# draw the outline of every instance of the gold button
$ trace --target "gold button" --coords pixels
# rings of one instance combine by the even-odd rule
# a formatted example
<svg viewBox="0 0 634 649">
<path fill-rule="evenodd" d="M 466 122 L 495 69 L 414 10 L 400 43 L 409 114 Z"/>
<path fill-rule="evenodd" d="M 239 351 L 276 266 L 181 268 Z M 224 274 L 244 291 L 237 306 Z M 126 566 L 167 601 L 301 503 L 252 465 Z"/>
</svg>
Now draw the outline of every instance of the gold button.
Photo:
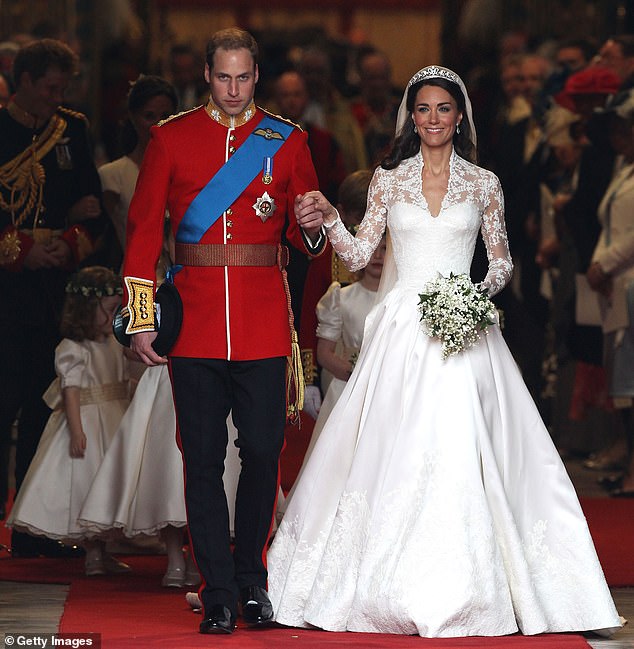
<svg viewBox="0 0 634 649">
<path fill-rule="evenodd" d="M 236 148 L 232 146 L 230 146 L 229 149 L 229 153 L 233 154 L 236 150 Z"/>
<path fill-rule="evenodd" d="M 229 139 L 231 140 L 229 141 L 235 141 L 236 137 L 236 136 L 232 134 Z"/>
<path fill-rule="evenodd" d="M 232 233 L 228 233 L 226 236 L 227 239 L 232 239 Z"/>
<path fill-rule="evenodd" d="M 231 208 L 229 208 L 226 210 L 226 214 L 230 216 L 234 213 L 233 212 Z"/>
<path fill-rule="evenodd" d="M 233 222 L 230 220 L 228 220 L 226 224 L 227 224 L 227 228 L 228 226 L 229 228 L 233 226 Z"/>
</svg>

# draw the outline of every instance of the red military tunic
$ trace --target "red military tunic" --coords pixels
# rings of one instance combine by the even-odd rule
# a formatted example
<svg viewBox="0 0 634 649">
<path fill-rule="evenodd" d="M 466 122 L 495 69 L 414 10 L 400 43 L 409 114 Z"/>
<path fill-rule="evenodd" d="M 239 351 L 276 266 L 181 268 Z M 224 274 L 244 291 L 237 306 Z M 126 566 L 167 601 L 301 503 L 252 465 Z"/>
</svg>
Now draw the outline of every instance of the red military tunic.
<svg viewBox="0 0 634 649">
<path fill-rule="evenodd" d="M 152 129 L 152 137 L 145 154 L 128 217 L 126 252 L 123 271 L 124 279 L 155 281 L 154 271 L 163 240 L 164 209 L 167 204 L 174 235 L 191 202 L 215 174 L 256 128 L 267 113 L 252 104 L 238 116 L 230 117 L 211 103 L 170 119 Z M 183 302 L 184 311 L 181 333 L 170 354 L 174 356 L 239 360 L 251 360 L 289 355 L 291 350 L 288 302 L 281 272 L 278 267 L 249 267 L 241 266 L 213 267 L 185 266 L 176 274 L 175 281 Z M 202 236 L 201 244 L 279 244 L 287 213 L 289 218 L 287 237 L 292 244 L 309 253 L 293 214 L 294 197 L 319 186 L 307 144 L 305 133 L 295 127 L 273 158 L 272 182 L 266 185 L 260 172 L 239 197 Z M 273 198 L 276 209 L 264 222 L 253 207 L 266 191 Z"/>
</svg>

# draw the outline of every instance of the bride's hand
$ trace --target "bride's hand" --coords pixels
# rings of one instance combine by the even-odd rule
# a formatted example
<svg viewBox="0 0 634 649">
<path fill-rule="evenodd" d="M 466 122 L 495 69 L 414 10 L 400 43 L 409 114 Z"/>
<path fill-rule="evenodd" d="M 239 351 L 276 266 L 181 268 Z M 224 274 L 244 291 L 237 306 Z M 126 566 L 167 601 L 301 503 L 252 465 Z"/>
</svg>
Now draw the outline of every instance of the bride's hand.
<svg viewBox="0 0 634 649">
<path fill-rule="evenodd" d="M 331 223 L 336 219 L 337 213 L 335 209 L 320 191 L 311 191 L 302 195 L 298 195 L 295 200 L 294 210 L 299 225 L 305 229 Z"/>
</svg>

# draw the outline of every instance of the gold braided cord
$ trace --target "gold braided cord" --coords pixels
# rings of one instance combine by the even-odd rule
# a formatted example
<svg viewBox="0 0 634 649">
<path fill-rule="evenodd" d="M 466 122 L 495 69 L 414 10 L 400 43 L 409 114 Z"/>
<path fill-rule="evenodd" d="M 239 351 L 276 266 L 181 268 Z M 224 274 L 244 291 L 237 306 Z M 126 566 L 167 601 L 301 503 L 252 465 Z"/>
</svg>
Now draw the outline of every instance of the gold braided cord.
<svg viewBox="0 0 634 649">
<path fill-rule="evenodd" d="M 67 122 L 58 115 L 54 115 L 44 131 L 33 140 L 32 144 L 14 158 L 0 167 L 0 188 L 5 189 L 10 199 L 5 198 L 4 192 L 0 192 L 0 209 L 11 214 L 13 224 L 17 227 L 23 223 L 29 214 L 38 214 L 41 210 L 43 198 L 43 190 L 46 177 L 45 171 L 40 161 L 58 142 L 66 128 Z"/>
<path fill-rule="evenodd" d="M 298 338 L 294 325 L 294 315 L 292 309 L 290 291 L 288 283 L 286 270 L 282 267 L 281 271 L 286 295 L 290 330 L 291 334 L 291 355 L 287 359 L 286 388 L 287 418 L 290 423 L 300 425 L 300 412 L 303 408 L 305 384 L 304 383 L 304 374 L 301 359 L 301 353 L 299 345 Z"/>
</svg>

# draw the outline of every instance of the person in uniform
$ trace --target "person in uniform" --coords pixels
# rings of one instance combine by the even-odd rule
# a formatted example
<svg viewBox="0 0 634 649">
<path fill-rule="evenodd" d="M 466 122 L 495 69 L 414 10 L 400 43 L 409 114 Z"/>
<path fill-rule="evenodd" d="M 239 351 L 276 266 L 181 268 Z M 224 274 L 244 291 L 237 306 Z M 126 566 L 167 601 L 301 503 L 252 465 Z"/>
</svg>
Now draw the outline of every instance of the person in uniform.
<svg viewBox="0 0 634 649">
<path fill-rule="evenodd" d="M 153 349 L 157 316 L 151 305 L 155 290 L 155 268 L 162 246 L 164 210 L 168 207 L 176 243 L 173 282 L 183 301 L 182 330 L 168 356 L 177 420 L 177 439 L 184 458 L 188 525 L 195 560 L 203 580 L 199 594 L 204 608 L 200 633 L 233 633 L 240 601 L 243 619 L 249 625 L 267 624 L 274 616 L 267 592 L 266 551 L 279 482 L 279 457 L 283 444 L 287 406 L 293 406 L 287 395 L 289 357 L 294 358 L 295 377 L 300 380 L 299 353 L 284 270 L 286 252 L 280 243 L 287 213 L 291 215 L 286 239 L 312 256 L 319 254 L 326 242 L 320 219 L 296 220 L 292 211 L 297 196 L 318 183 L 304 133 L 293 124 L 265 112 L 252 102 L 258 75 L 258 45 L 250 34 L 232 27 L 215 33 L 208 44 L 205 72 L 211 95 L 207 104 L 168 119 L 153 127 L 128 215 L 126 252 L 123 265 L 124 301 L 129 317 L 126 333 L 131 334 L 131 348 L 149 365 L 168 362 Z M 242 466 L 235 505 L 235 548 L 231 554 L 227 503 L 222 480 L 227 443 L 226 419 L 230 412 L 239 434 L 237 440 Z"/>
<path fill-rule="evenodd" d="M 0 109 L 0 308 L 0 443 L 5 449 L 9 442 L 13 423 L 19 414 L 15 476 L 18 490 L 27 470 L 50 412 L 41 396 L 55 376 L 54 351 L 60 337 L 58 328 L 67 277 L 84 259 L 95 252 L 96 244 L 105 224 L 100 207 L 100 181 L 93 161 L 85 115 L 61 107 L 65 91 L 77 66 L 77 57 L 67 45 L 54 39 L 41 39 L 19 49 L 12 70 L 17 90 L 5 108 Z M 24 534 L 14 532 L 12 539 L 13 556 L 32 556 L 49 553 L 50 547 Z"/>
</svg>

